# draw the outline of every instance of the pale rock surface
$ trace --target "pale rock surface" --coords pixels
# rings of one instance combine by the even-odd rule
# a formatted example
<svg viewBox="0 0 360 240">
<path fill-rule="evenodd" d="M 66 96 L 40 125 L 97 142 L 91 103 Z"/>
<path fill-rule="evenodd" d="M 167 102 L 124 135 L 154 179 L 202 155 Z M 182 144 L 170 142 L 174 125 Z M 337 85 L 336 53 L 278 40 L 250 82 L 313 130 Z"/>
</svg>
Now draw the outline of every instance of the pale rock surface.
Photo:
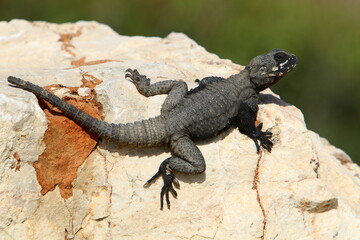
<svg viewBox="0 0 360 240">
<path fill-rule="evenodd" d="M 260 156 L 256 154 L 253 142 L 236 130 L 230 130 L 215 139 L 198 143 L 207 163 L 207 172 L 197 176 L 177 175 L 181 183 L 178 199 L 172 199 L 172 208 L 159 211 L 159 194 L 162 183 L 160 179 L 148 189 L 143 188 L 144 182 L 156 172 L 160 163 L 170 155 L 167 147 L 149 148 L 119 147 L 113 142 L 103 141 L 78 170 L 78 175 L 73 184 L 73 197 L 62 199 L 58 188 L 42 196 L 33 165 L 44 149 L 42 139 L 47 127 L 46 117 L 32 94 L 8 86 L 6 79 L 10 74 L 44 86 L 59 83 L 69 87 L 80 86 L 83 72 L 104 81 L 95 88 L 98 100 L 103 104 L 105 120 L 116 123 L 133 121 L 157 115 L 165 95 L 146 98 L 140 95 L 132 84 L 124 78 L 125 68 L 136 68 L 155 81 L 167 79 L 181 79 L 187 82 L 190 88 L 195 87 L 194 79 L 213 75 L 225 77 L 238 72 L 242 67 L 208 52 L 183 34 L 173 33 L 164 38 L 129 37 L 119 35 L 106 26 L 95 22 L 81 22 L 59 25 L 42 22 L 29 22 L 21 20 L 14 20 L 10 22 L 0 22 L 0 179 L 0 240 L 15 239 L 170 239 L 274 239 L 279 240 L 304 239 L 360 239 L 360 169 L 346 154 L 306 128 L 301 110 L 280 100 L 269 91 L 264 94 L 258 117 L 275 135 L 275 145 L 271 154 L 263 152 Z M 78 66 L 71 61 L 84 60 Z M 58 40 L 65 36 L 71 36 L 63 41 Z M 291 74 L 283 80 L 291 81 Z M 90 90 L 82 89 L 82 95 Z"/>
</svg>

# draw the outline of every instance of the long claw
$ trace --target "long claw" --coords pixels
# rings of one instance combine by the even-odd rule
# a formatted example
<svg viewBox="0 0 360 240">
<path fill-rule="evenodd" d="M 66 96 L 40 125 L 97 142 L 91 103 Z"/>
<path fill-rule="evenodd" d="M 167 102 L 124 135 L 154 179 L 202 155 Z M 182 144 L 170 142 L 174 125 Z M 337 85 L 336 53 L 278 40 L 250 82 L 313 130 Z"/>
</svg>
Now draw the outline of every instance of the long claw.
<svg viewBox="0 0 360 240">
<path fill-rule="evenodd" d="M 166 194 L 165 197 L 166 195 L 167 208 L 170 209 L 170 205 L 169 194 L 169 189 L 166 190 Z"/>
<path fill-rule="evenodd" d="M 257 139 L 255 137 L 253 140 L 255 144 L 257 152 L 258 155 L 260 151 L 260 147 Z"/>
<path fill-rule="evenodd" d="M 165 192 L 165 186 L 163 186 L 161 190 L 160 197 L 160 210 L 163 210 L 163 200 Z"/>
<path fill-rule="evenodd" d="M 161 174 L 160 168 L 157 173 L 146 182 L 143 186 L 145 188 L 151 187 L 150 186 Z"/>
<path fill-rule="evenodd" d="M 267 130 L 268 131 L 263 132 L 263 135 L 266 136 L 271 137 L 272 136 L 272 132 L 271 132 Z"/>
<path fill-rule="evenodd" d="M 135 80 L 139 74 L 139 72 L 135 69 L 133 70 L 129 68 L 124 72 L 126 72 L 125 77 L 125 78 L 129 78 L 133 80 Z"/>
<path fill-rule="evenodd" d="M 175 198 L 177 198 L 177 194 L 176 190 L 172 187 L 169 189 L 172 194 L 174 197 Z"/>
</svg>

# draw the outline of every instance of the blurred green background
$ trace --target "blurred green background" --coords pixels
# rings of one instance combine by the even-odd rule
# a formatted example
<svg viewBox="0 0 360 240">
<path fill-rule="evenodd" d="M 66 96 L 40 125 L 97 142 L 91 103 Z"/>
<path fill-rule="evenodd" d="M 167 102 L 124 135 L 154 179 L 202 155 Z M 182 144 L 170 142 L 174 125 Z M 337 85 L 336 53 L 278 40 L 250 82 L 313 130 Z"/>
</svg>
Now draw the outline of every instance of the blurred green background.
<svg viewBox="0 0 360 240">
<path fill-rule="evenodd" d="M 304 0 L 300 1 L 282 0 L 267 1 L 263 0 L 141 0 L 45 0 L 0 0 L 0 20 L 9 20 L 16 18 L 31 20 L 41 20 L 59 23 L 83 20 L 94 20 L 108 25 L 122 35 L 165 36 L 172 32 L 183 32 L 210 51 L 217 54 L 222 58 L 227 58 L 236 63 L 244 65 L 253 57 L 275 48 L 280 48 L 296 54 L 300 61 L 298 66 L 288 77 L 272 88 L 284 100 L 299 107 L 304 113 L 308 128 L 316 132 L 347 152 L 355 162 L 360 163 L 359 143 L 360 125 L 360 93 L 359 89 L 360 63 L 360 0 Z"/>
</svg>

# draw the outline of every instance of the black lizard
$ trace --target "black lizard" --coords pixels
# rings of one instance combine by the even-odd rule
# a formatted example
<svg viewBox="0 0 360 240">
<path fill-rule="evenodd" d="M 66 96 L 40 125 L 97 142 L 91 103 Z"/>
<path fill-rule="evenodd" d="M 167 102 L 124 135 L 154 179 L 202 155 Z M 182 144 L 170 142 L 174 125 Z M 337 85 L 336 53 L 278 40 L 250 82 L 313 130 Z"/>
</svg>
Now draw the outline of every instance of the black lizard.
<svg viewBox="0 0 360 240">
<path fill-rule="evenodd" d="M 162 105 L 160 116 L 145 120 L 124 124 L 108 123 L 92 117 L 38 86 L 18 78 L 10 76 L 7 80 L 17 87 L 31 92 L 62 110 L 64 114 L 82 126 L 103 137 L 125 144 L 152 146 L 162 144 L 168 144 L 173 155 L 162 162 L 158 171 L 144 186 L 149 186 L 157 177 L 162 176 L 164 183 L 161 192 L 161 210 L 163 206 L 163 199 L 165 194 L 168 208 L 170 207 L 169 192 L 177 196 L 172 184 L 177 182 L 173 171 L 185 173 L 196 174 L 204 172 L 206 167 L 204 158 L 198 147 L 194 144 L 193 140 L 210 138 L 216 136 L 233 125 L 237 127 L 241 132 L 254 140 L 258 153 L 260 150 L 260 146 L 270 152 L 273 145 L 271 139 L 272 133 L 268 131 L 262 131 L 262 123 L 255 127 L 255 122 L 258 109 L 258 96 L 259 92 L 271 86 L 293 69 L 297 62 L 297 57 L 282 50 L 274 50 L 269 53 L 257 56 L 239 73 L 226 78 L 216 77 L 207 77 L 201 80 L 198 87 L 189 91 L 186 83 L 182 81 L 168 80 L 151 84 L 150 79 L 135 70 L 127 69 L 125 76 L 133 82 L 139 92 L 146 97 L 161 94 L 169 94 Z"/>
</svg>

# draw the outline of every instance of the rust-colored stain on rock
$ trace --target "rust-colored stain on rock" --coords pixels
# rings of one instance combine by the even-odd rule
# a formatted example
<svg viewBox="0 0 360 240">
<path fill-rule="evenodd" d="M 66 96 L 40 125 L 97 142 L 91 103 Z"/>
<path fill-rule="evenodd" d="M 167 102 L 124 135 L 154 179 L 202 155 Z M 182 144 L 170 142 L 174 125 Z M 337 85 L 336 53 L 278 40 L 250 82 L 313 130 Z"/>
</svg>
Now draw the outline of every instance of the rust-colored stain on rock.
<svg viewBox="0 0 360 240">
<path fill-rule="evenodd" d="M 45 101 L 39 100 L 40 106 L 43 108 L 48 120 L 48 128 L 44 136 L 45 150 L 34 164 L 38 181 L 42 188 L 41 192 L 43 195 L 50 191 L 54 190 L 58 185 L 62 198 L 68 198 L 72 196 L 72 183 L 77 176 L 77 170 L 97 145 L 97 136 L 84 129 L 71 120 L 64 116 L 62 112 Z M 94 117 L 101 118 L 101 109 L 100 105 L 95 99 L 95 94 L 92 90 L 90 95 L 83 98 L 79 97 L 76 93 L 77 88 L 70 88 L 70 95 L 75 97 L 65 97 L 62 99 Z M 87 86 L 93 87 L 101 82 L 99 79 L 95 84 L 92 80 L 86 80 L 92 75 L 83 76 L 83 83 L 82 87 Z M 62 88 L 58 85 L 53 85 L 44 88 L 50 91 L 54 88 Z"/>
<path fill-rule="evenodd" d="M 86 57 L 82 57 L 76 60 L 71 61 L 71 66 L 76 67 L 78 67 L 92 65 L 100 64 L 110 62 L 122 62 L 118 60 L 107 59 L 97 60 L 90 61 L 86 61 Z"/>
<path fill-rule="evenodd" d="M 76 48 L 74 46 L 71 42 L 74 37 L 79 37 L 82 33 L 81 29 L 78 29 L 76 32 L 72 33 L 60 33 L 59 35 L 60 37 L 59 41 L 63 43 L 62 44 L 61 49 L 67 52 L 72 56 L 75 57 L 76 55 L 76 53 L 72 50 Z"/>
<path fill-rule="evenodd" d="M 15 152 L 13 155 L 13 156 L 17 161 L 15 168 L 15 171 L 19 171 L 21 166 L 20 164 L 21 160 L 19 155 L 18 152 Z"/>
</svg>

